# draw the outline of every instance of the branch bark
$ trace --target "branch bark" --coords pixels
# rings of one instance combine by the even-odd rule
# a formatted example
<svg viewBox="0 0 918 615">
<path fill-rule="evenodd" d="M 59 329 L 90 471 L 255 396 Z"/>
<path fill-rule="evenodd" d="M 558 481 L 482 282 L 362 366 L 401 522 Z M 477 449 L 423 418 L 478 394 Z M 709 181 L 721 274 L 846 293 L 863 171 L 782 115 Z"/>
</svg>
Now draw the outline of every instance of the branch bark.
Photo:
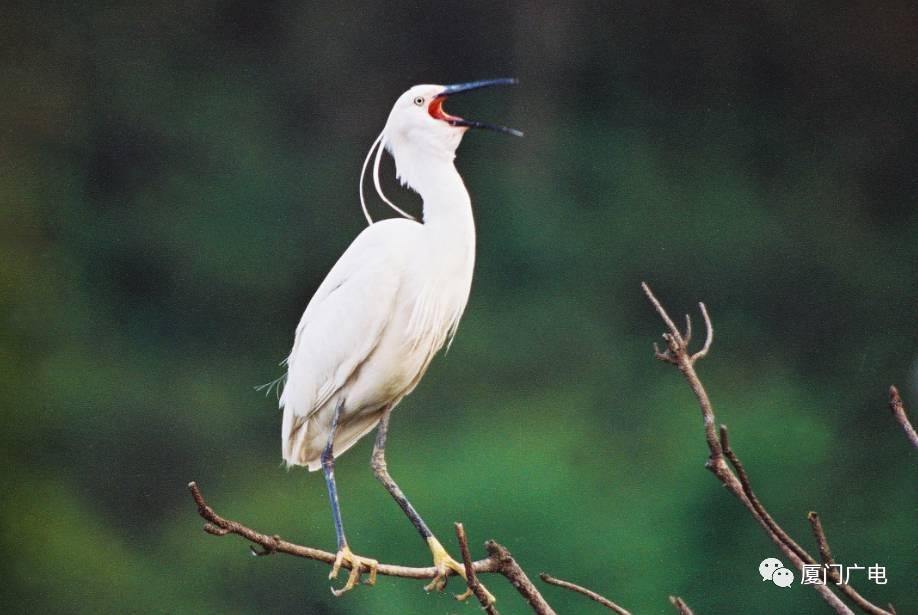
<svg viewBox="0 0 918 615">
<path fill-rule="evenodd" d="M 707 331 L 706 341 L 701 351 L 691 355 L 686 339 L 689 335 L 683 336 L 647 284 L 642 282 L 641 286 L 649 301 L 669 330 L 662 336 L 668 347 L 663 353 L 654 344 L 655 358 L 676 365 L 693 390 L 701 409 L 706 439 L 710 453 L 706 466 L 717 478 L 749 511 L 769 537 L 798 570 L 802 571 L 804 564 L 814 564 L 815 560 L 781 528 L 768 513 L 755 494 L 745 470 L 737 455 L 730 447 L 726 426 L 721 426 L 719 440 L 715 428 L 716 420 L 711 402 L 694 366 L 697 361 L 708 355 L 713 339 L 713 329 L 707 309 L 703 303 L 698 304 L 704 319 Z M 811 584 L 813 588 L 839 615 L 853 615 L 851 609 L 826 585 Z M 891 615 L 891 611 L 886 611 L 868 602 L 849 585 L 839 585 L 839 590 L 847 595 L 866 612 L 878 615 Z"/>
<path fill-rule="evenodd" d="M 555 578 L 543 572 L 539 576 L 544 582 L 577 592 L 585 596 L 610 609 L 619 615 L 631 615 L 630 612 L 610 600 L 599 594 L 582 586 L 570 582 Z"/>
<path fill-rule="evenodd" d="M 679 613 L 681 615 L 694 615 L 693 611 L 689 608 L 687 604 L 681 598 L 677 596 L 670 596 L 670 600 L 673 605 Z"/>
<path fill-rule="evenodd" d="M 889 393 L 889 406 L 895 418 L 900 423 L 907 436 L 914 448 L 918 449 L 918 434 L 908 418 L 902 401 L 897 388 L 894 386 L 890 386 Z"/>
<path fill-rule="evenodd" d="M 815 537 L 822 562 L 827 566 L 831 566 L 835 564 L 834 560 L 823 529 L 818 513 L 812 511 L 808 513 L 808 519 L 811 525 L 814 536 Z"/>
<path fill-rule="evenodd" d="M 494 599 L 478 580 L 470 553 L 466 534 L 462 523 L 456 522 L 455 529 L 460 546 L 460 550 L 466 573 L 468 587 L 470 592 L 475 595 L 482 607 L 488 615 L 499 615 L 499 613 L 494 605 Z"/>
<path fill-rule="evenodd" d="M 527 602 L 537 615 L 557 615 L 553 609 L 545 600 L 506 548 L 490 539 L 486 544 L 486 548 L 491 558 L 497 561 L 499 565 L 498 572 L 507 578 Z"/>
<path fill-rule="evenodd" d="M 770 538 L 798 570 L 817 561 L 777 524 L 756 495 L 744 466 L 730 445 L 727 427 L 721 424 L 719 431 L 710 399 L 694 367 L 695 363 L 708 355 L 713 341 L 713 326 L 705 305 L 698 303 L 707 331 L 702 349 L 693 354 L 687 349 L 692 337 L 691 318 L 686 314 L 686 332 L 682 334 L 646 283 L 641 283 L 644 293 L 669 330 L 662 335 L 667 347 L 662 353 L 654 343 L 655 358 L 676 366 L 687 380 L 700 406 L 706 440 L 710 454 L 705 466 L 749 511 Z M 465 531 L 461 523 L 455 523 L 469 590 L 462 598 L 474 594 L 488 615 L 499 615 L 492 597 L 477 578 L 477 574 L 494 573 L 504 576 L 517 590 L 537 615 L 557 615 L 504 546 L 492 540 L 485 543 L 490 557 L 472 562 Z M 249 541 L 252 555 L 261 556 L 284 553 L 333 565 L 337 556 L 333 553 L 285 541 L 277 535 L 270 536 L 218 515 L 206 502 L 197 484 L 191 481 L 188 486 L 201 517 L 206 521 L 203 530 L 215 536 L 235 534 Z M 622 615 L 630 615 L 629 611 L 590 589 L 541 573 L 544 582 L 577 592 Z M 436 567 L 413 567 L 381 563 L 376 570 L 380 575 L 414 579 L 430 579 L 438 576 Z M 891 604 L 887 612 L 861 597 L 850 585 L 842 584 L 832 568 L 828 568 L 830 580 L 862 610 L 873 615 L 896 615 Z M 918 449 L 918 435 L 909 421 L 895 386 L 890 388 L 890 408 L 914 446 Z M 812 511 L 808 516 L 817 541 L 822 561 L 827 565 L 834 563 L 818 515 Z M 826 585 L 812 584 L 813 589 L 840 615 L 854 615 L 849 607 Z M 681 615 L 692 615 L 692 611 L 680 597 L 670 596 L 670 600 Z M 351 568 L 350 562 L 344 561 L 342 567 Z"/>
<path fill-rule="evenodd" d="M 242 537 L 261 548 L 250 546 L 252 553 L 259 556 L 282 553 L 319 561 L 333 566 L 336 557 L 334 553 L 289 542 L 282 539 L 278 535 L 271 536 L 258 532 L 238 522 L 226 519 L 217 514 L 206 502 L 196 482 L 190 482 L 188 487 L 197 506 L 199 515 L 208 522 L 203 528 L 207 533 L 217 536 L 224 536 L 228 534 L 234 534 Z M 413 579 L 433 579 L 437 573 L 436 567 L 413 567 L 380 563 L 376 572 L 381 575 Z M 471 563 L 476 573 L 493 573 L 499 571 L 499 562 L 494 558 L 490 557 Z M 350 564 L 345 560 L 341 566 L 350 569 Z"/>
<path fill-rule="evenodd" d="M 333 565 L 337 554 L 285 541 L 277 535 L 270 536 L 252 529 L 238 522 L 227 519 L 217 514 L 206 502 L 196 482 L 190 482 L 188 487 L 197 506 L 199 515 L 205 520 L 204 531 L 214 536 L 238 535 L 251 542 L 250 549 L 254 556 L 263 556 L 284 553 Z M 526 575 L 506 548 L 493 540 L 485 543 L 490 557 L 471 562 L 464 531 L 458 523 L 457 533 L 461 530 L 460 540 L 467 574 L 486 596 L 486 591 L 477 580 L 476 574 L 495 573 L 504 576 L 519 592 L 537 615 L 557 615 Z M 380 563 L 376 569 L 379 575 L 413 579 L 432 579 L 438 574 L 435 567 L 413 567 Z M 480 602 L 483 597 L 470 585 Z M 350 569 L 349 562 L 343 561 L 342 567 Z"/>
</svg>

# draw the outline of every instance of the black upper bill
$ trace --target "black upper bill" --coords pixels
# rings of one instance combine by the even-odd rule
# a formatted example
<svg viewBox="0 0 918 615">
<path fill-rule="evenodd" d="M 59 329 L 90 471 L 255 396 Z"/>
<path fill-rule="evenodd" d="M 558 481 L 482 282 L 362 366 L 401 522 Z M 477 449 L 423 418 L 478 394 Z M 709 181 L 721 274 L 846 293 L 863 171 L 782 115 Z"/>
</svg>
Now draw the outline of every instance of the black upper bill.
<svg viewBox="0 0 918 615">
<path fill-rule="evenodd" d="M 497 78 L 499 79 L 482 80 L 445 86 L 444 89 L 438 96 L 448 96 L 473 90 L 498 85 L 513 85 L 518 83 L 518 80 L 514 78 Z"/>
<path fill-rule="evenodd" d="M 467 92 L 486 87 L 498 85 L 510 85 L 517 84 L 518 80 L 514 78 L 499 78 L 497 79 L 482 80 L 445 86 L 444 89 L 436 96 L 439 98 Z M 515 129 L 497 125 L 455 117 L 447 120 L 450 125 L 457 126 L 486 129 L 510 135 L 522 137 L 524 133 Z"/>
</svg>

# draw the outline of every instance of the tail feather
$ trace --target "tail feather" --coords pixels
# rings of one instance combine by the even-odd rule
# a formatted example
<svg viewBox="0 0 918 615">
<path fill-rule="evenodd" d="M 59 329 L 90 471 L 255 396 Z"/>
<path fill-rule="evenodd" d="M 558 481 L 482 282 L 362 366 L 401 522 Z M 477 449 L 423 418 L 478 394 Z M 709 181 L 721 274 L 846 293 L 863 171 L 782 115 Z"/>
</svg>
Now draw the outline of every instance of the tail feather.
<svg viewBox="0 0 918 615">
<path fill-rule="evenodd" d="M 294 415 L 290 409 L 285 407 L 282 432 L 283 456 L 287 466 L 307 466 L 309 471 L 315 471 L 321 469 L 321 455 L 327 443 L 328 429 L 317 421 L 318 412 L 307 417 Z M 333 447 L 335 456 L 339 457 L 376 426 L 382 417 L 382 409 L 370 413 L 344 418 L 338 427 Z"/>
</svg>

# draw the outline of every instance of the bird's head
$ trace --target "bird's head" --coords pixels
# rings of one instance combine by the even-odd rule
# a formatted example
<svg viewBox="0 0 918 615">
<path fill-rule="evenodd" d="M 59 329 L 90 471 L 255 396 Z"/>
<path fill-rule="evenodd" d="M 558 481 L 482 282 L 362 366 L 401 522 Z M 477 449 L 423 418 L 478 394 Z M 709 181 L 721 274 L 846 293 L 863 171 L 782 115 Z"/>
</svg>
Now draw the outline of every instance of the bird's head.
<svg viewBox="0 0 918 615">
<path fill-rule="evenodd" d="M 508 128 L 465 119 L 447 113 L 443 107 L 448 97 L 489 86 L 517 83 L 515 79 L 493 79 L 453 85 L 417 85 L 404 92 L 397 100 L 391 111 L 384 130 L 384 143 L 393 155 L 405 147 L 420 150 L 429 155 L 443 155 L 452 157 L 466 131 L 470 128 L 483 128 L 520 136 L 521 132 Z"/>
<path fill-rule="evenodd" d="M 442 106 L 449 97 L 489 86 L 515 84 L 517 79 L 503 78 L 448 85 L 417 85 L 404 92 L 396 101 L 390 113 L 384 129 L 368 154 L 361 176 L 361 202 L 367 219 L 372 222 L 366 208 L 362 193 L 363 176 L 374 150 L 379 145 L 376 155 L 373 172 L 376 189 L 382 199 L 401 214 L 408 216 L 383 196 L 379 182 L 379 168 L 380 156 L 383 149 L 389 151 L 395 162 L 397 175 L 403 184 L 417 188 L 423 177 L 428 163 L 438 159 L 452 161 L 463 136 L 469 128 L 480 128 L 518 136 L 524 134 L 518 130 L 466 119 L 447 113 Z"/>
<path fill-rule="evenodd" d="M 464 134 L 469 128 L 481 128 L 521 136 L 521 132 L 508 128 L 465 119 L 448 113 L 443 108 L 445 102 L 451 96 L 490 86 L 516 83 L 516 79 L 493 79 L 453 85 L 417 85 L 404 92 L 397 100 L 392 109 L 383 132 L 383 143 L 394 158 L 399 169 L 399 176 L 410 181 L 403 172 L 402 163 L 417 157 L 444 157 L 452 160 Z"/>
</svg>

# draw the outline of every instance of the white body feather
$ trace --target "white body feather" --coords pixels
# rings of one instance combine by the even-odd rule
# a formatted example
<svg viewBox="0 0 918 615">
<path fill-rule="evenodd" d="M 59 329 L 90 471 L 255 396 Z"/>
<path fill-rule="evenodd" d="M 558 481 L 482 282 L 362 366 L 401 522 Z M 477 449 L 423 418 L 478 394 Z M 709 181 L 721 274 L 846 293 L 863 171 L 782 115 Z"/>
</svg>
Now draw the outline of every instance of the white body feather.
<svg viewBox="0 0 918 615">
<path fill-rule="evenodd" d="M 285 463 L 317 470 L 337 403 L 344 402 L 334 446 L 335 455 L 340 455 L 376 426 L 385 408 L 395 405 L 415 388 L 436 353 L 455 332 L 469 297 L 475 254 L 475 232 L 469 196 L 452 162 L 462 131 L 454 129 L 437 135 L 437 141 L 419 138 L 412 126 L 392 126 L 398 103 L 383 134 L 385 147 L 394 155 L 400 179 L 423 196 L 424 224 L 405 219 L 389 219 L 369 225 L 354 241 L 336 263 L 307 306 L 297 328 L 293 348 L 287 360 L 288 374 L 280 401 L 283 411 L 282 442 Z"/>
</svg>

